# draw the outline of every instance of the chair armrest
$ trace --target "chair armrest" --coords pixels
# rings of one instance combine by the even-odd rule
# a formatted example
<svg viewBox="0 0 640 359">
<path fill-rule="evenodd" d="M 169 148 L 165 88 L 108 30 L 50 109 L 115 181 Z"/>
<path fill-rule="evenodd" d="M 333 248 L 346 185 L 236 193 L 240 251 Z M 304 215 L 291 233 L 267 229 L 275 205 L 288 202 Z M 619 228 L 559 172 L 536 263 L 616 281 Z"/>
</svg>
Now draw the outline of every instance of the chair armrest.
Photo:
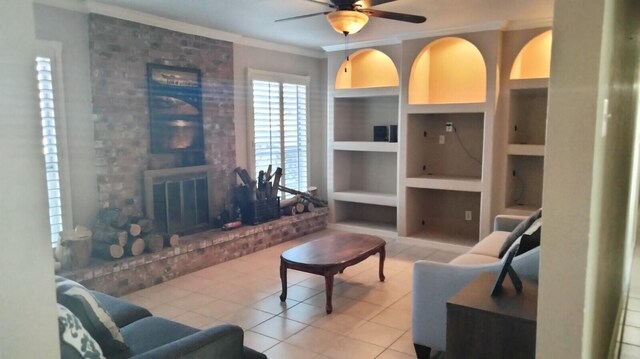
<svg viewBox="0 0 640 359">
<path fill-rule="evenodd" d="M 446 301 L 465 286 L 479 274 L 483 272 L 498 272 L 503 264 L 503 260 L 498 260 L 494 263 L 478 265 L 458 265 L 421 260 L 414 263 L 413 280 L 413 295 L 412 328 L 413 342 L 429 347 L 435 350 L 442 351 L 446 350 Z M 487 288 L 487 294 L 489 296 L 491 288 Z"/>
<path fill-rule="evenodd" d="M 526 216 L 508 215 L 497 215 L 494 219 L 494 231 L 503 231 L 510 232 L 514 230 L 521 222 L 527 218 Z"/>
<path fill-rule="evenodd" d="M 230 359 L 243 358 L 244 354 L 243 341 L 243 330 L 239 326 L 233 325 L 221 325 L 206 329 L 149 351 L 132 357 L 136 359 L 163 359 L 186 358 L 226 358 Z"/>
</svg>

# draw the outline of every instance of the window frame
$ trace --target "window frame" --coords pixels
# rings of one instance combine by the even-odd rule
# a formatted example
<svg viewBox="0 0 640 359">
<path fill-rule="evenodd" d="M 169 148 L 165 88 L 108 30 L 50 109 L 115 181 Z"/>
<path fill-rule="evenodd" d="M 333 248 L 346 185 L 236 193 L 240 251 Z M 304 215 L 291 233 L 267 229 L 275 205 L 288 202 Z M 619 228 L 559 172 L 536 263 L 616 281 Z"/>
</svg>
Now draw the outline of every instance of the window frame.
<svg viewBox="0 0 640 359">
<path fill-rule="evenodd" d="M 67 127 L 65 104 L 63 72 L 62 55 L 62 43 L 55 41 L 51 41 L 37 40 L 37 50 L 34 59 L 34 63 L 37 57 L 45 57 L 50 59 L 52 67 L 51 73 L 52 79 L 56 134 L 56 139 L 58 162 L 58 168 L 59 182 L 61 194 L 62 230 L 64 231 L 73 229 L 73 218 L 71 192 L 71 187 Z M 39 100 L 38 103 L 38 120 L 43 121 L 40 113 Z M 60 240 L 51 243 L 52 246 L 56 246 Z M 49 209 L 48 198 L 49 198 L 47 193 L 47 210 Z M 37 87 L 38 82 L 36 73 L 36 85 Z"/>
<path fill-rule="evenodd" d="M 295 85 L 301 85 L 306 87 L 306 104 L 305 108 L 306 114 L 306 168 L 307 186 L 309 185 L 310 165 L 310 81 L 310 76 L 281 73 L 248 68 L 247 71 L 247 133 L 248 137 L 247 146 L 247 169 L 252 176 L 256 173 L 255 162 L 255 133 L 254 128 L 255 124 L 254 117 L 253 94 L 253 81 L 263 81 L 278 82 L 280 89 L 280 112 L 281 132 L 283 129 L 283 123 L 284 119 L 282 102 L 283 98 L 282 88 L 284 83 Z M 284 142 L 281 142 L 281 149 L 282 153 L 284 157 Z"/>
</svg>

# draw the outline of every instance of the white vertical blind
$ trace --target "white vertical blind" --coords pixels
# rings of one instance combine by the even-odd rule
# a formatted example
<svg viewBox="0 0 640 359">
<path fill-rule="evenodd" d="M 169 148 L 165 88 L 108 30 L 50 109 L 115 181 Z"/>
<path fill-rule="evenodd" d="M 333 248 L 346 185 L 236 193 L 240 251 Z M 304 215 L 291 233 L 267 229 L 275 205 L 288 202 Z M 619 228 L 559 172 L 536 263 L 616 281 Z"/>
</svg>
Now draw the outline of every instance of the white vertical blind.
<svg viewBox="0 0 640 359">
<path fill-rule="evenodd" d="M 40 112 L 42 128 L 43 153 L 44 153 L 49 210 L 50 228 L 52 247 L 58 242 L 59 234 L 63 228 L 62 199 L 60 182 L 58 152 L 56 127 L 53 82 L 53 76 L 51 59 L 46 57 L 36 57 L 36 64 L 37 76 L 40 104 Z"/>
<path fill-rule="evenodd" d="M 307 86 L 275 81 L 252 80 L 253 93 L 253 117 L 255 149 L 254 151 L 256 179 L 260 170 L 266 170 L 270 164 L 283 169 L 282 185 L 305 192 L 307 185 L 307 156 Z"/>
</svg>

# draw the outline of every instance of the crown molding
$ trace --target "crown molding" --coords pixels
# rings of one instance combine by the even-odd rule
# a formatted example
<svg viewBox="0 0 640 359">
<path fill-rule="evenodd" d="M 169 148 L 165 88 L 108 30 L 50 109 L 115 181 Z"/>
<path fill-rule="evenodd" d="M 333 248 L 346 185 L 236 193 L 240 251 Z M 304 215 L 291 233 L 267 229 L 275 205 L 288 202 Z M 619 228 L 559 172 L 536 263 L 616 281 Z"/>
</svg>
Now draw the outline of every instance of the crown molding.
<svg viewBox="0 0 640 359">
<path fill-rule="evenodd" d="M 376 40 L 371 40 L 356 42 L 348 42 L 348 50 L 364 48 L 377 46 L 394 45 L 399 44 L 402 42 L 399 38 L 394 37 L 390 38 Z M 343 44 L 329 45 L 323 46 L 322 49 L 327 52 L 344 51 L 345 47 L 344 42 Z"/>
<path fill-rule="evenodd" d="M 220 40 L 231 42 L 235 44 L 259 48 L 315 58 L 325 58 L 326 54 L 322 51 L 271 42 L 247 37 L 237 34 L 191 24 L 141 12 L 112 5 L 105 4 L 90 0 L 35 0 L 36 3 L 64 9 L 77 12 L 98 14 L 135 22 L 179 32 Z"/>
<path fill-rule="evenodd" d="M 542 19 L 524 20 L 519 20 L 509 21 L 507 25 L 504 30 L 506 31 L 521 30 L 538 28 L 547 27 L 552 27 L 553 23 L 553 18 L 540 18 Z"/>
</svg>

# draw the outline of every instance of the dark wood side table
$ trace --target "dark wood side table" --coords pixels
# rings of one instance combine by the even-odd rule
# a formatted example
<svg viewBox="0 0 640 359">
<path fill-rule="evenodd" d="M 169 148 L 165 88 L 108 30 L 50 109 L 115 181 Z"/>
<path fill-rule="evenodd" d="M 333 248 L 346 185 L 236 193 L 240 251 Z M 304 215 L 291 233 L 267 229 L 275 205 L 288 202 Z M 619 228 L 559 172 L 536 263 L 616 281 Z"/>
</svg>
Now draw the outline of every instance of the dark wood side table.
<svg viewBox="0 0 640 359">
<path fill-rule="evenodd" d="M 535 357 L 537 301 L 537 284 L 527 280 L 523 280 L 523 290 L 520 294 L 516 292 L 509 278 L 505 279 L 501 293 L 497 296 L 491 298 L 490 293 L 497 275 L 493 273 L 483 273 L 447 301 L 447 341 L 446 350 L 448 359 L 460 359 L 485 358 L 489 359 L 512 358 L 522 359 Z"/>
</svg>

